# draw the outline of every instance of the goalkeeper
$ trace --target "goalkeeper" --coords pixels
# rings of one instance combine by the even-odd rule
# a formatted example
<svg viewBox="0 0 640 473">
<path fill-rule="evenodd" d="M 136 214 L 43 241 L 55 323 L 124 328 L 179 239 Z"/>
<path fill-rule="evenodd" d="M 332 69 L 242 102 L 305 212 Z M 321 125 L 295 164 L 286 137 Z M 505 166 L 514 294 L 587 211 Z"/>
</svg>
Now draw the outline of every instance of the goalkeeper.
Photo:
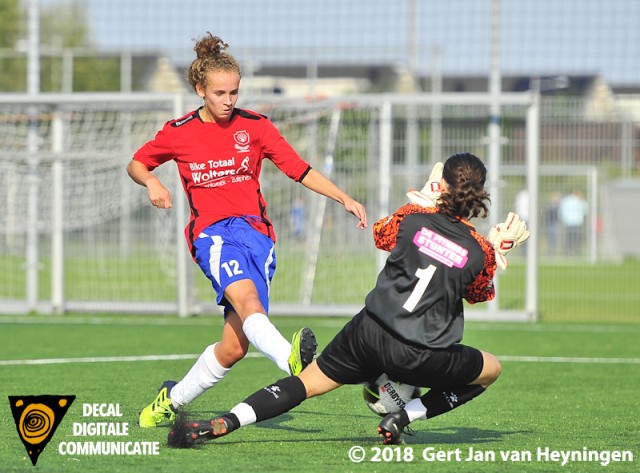
<svg viewBox="0 0 640 473">
<path fill-rule="evenodd" d="M 187 447 L 197 442 L 225 435 L 243 426 L 274 417 L 290 410 L 308 398 L 324 394 L 345 384 L 359 384 L 377 379 L 383 372 L 398 382 L 431 389 L 419 398 L 411 400 L 403 410 L 389 414 L 380 421 L 378 429 L 384 444 L 397 443 L 405 427 L 415 420 L 432 418 L 450 411 L 480 395 L 499 377 L 501 366 L 494 355 L 460 343 L 464 327 L 463 298 L 472 304 L 494 299 L 493 277 L 496 269 L 496 253 L 502 257 L 527 239 L 530 233 L 517 215 L 510 213 L 506 221 L 493 227 L 488 240 L 478 233 L 469 219 L 487 216 L 486 168 L 479 158 L 469 153 L 460 153 L 435 166 L 424 189 L 410 192 L 410 203 L 374 224 L 374 238 L 377 247 L 390 253 L 373 289 L 367 296 L 363 310 L 350 320 L 321 353 L 300 375 L 284 378 L 258 391 L 236 406 L 228 413 L 209 420 L 177 422 L 169 436 L 169 445 Z"/>
<path fill-rule="evenodd" d="M 165 380 L 154 400 L 139 415 L 140 427 L 154 427 L 166 420 L 174 420 L 176 410 L 189 403 L 220 381 L 234 364 L 246 355 L 250 343 L 288 374 L 297 374 L 313 359 L 317 345 L 312 331 L 306 327 L 295 333 L 291 345 L 268 319 L 270 285 L 276 266 L 275 231 L 266 211 L 267 204 L 262 193 L 259 178 L 264 159 L 269 159 L 289 178 L 318 193 L 340 203 L 358 219 L 357 227 L 366 228 L 366 209 L 302 159 L 266 117 L 253 111 L 236 108 L 241 74 L 236 58 L 225 52 L 228 44 L 208 33 L 194 46 L 197 56 L 188 69 L 188 82 L 203 101 L 203 106 L 178 119 L 169 121 L 155 136 L 135 153 L 127 168 L 130 177 L 137 183 L 146 187 L 150 203 L 160 209 L 169 209 L 173 203 L 169 191 L 152 172 L 157 167 L 172 160 L 176 163 L 192 215 L 184 232 L 193 258 L 210 281 L 217 296 L 217 303 L 224 307 L 225 319 L 220 342 L 208 346 L 190 370 L 179 382 Z"/>
</svg>

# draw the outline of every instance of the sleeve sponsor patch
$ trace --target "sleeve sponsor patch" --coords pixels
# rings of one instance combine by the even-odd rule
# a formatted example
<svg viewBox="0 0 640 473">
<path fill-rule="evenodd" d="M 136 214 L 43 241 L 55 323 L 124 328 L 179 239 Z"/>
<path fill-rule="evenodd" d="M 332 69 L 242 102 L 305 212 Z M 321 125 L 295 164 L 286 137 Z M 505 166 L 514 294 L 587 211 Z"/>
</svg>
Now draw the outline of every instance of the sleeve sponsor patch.
<svg viewBox="0 0 640 473">
<path fill-rule="evenodd" d="M 190 121 L 196 117 L 197 112 L 194 112 L 174 121 L 171 124 L 172 127 L 179 127 Z"/>
</svg>

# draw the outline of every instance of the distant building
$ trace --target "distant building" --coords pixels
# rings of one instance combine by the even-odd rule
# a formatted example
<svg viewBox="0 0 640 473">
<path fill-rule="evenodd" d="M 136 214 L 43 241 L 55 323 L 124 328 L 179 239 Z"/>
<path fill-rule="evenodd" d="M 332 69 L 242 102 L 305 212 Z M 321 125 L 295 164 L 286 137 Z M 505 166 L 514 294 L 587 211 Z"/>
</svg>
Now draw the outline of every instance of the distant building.
<svg viewBox="0 0 640 473">
<path fill-rule="evenodd" d="M 365 66 L 351 65 L 321 65 L 312 70 L 306 66 L 265 66 L 248 71 L 243 69 L 243 93 L 268 94 L 274 94 L 299 97 L 304 96 L 314 96 L 327 97 L 360 93 L 383 92 L 394 90 L 398 77 L 398 72 L 390 65 L 369 65 Z"/>
<path fill-rule="evenodd" d="M 188 90 L 188 85 L 183 73 L 176 68 L 166 56 L 159 54 L 147 54 L 145 55 L 137 55 L 132 57 L 132 69 L 136 78 L 136 82 L 134 88 L 150 92 L 182 92 Z"/>
<path fill-rule="evenodd" d="M 612 87 L 615 97 L 617 107 L 622 115 L 623 120 L 631 122 L 640 123 L 640 85 L 636 86 L 618 86 Z"/>
</svg>

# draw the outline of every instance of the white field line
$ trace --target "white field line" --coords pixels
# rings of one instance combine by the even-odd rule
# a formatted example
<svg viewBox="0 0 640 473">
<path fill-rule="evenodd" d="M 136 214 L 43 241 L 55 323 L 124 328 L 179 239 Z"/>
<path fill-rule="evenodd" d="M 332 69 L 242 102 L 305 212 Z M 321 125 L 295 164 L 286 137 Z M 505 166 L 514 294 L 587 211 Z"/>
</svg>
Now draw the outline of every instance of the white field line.
<svg viewBox="0 0 640 473">
<path fill-rule="evenodd" d="M 0 360 L 0 366 L 50 365 L 55 364 L 92 363 L 130 362 L 151 361 L 185 360 L 198 358 L 199 354 L 171 354 L 165 355 L 125 356 L 101 357 L 65 358 L 32 359 L 20 360 Z M 610 358 L 588 357 L 552 357 L 530 356 L 507 356 L 497 356 L 500 361 L 517 362 L 550 363 L 602 364 L 640 364 L 640 358 Z M 262 353 L 252 352 L 245 356 L 249 358 L 263 357 Z"/>
<path fill-rule="evenodd" d="M 615 358 L 593 357 L 557 357 L 527 356 L 497 356 L 500 361 L 526 362 L 541 363 L 553 363 L 596 364 L 640 364 L 640 358 Z"/>
<path fill-rule="evenodd" d="M 36 359 L 14 360 L 0 360 L 0 366 L 13 366 L 36 365 L 70 364 L 75 363 L 99 363 L 122 362 L 157 361 L 196 359 L 200 355 L 192 354 L 176 354 L 172 355 L 157 355 L 135 356 L 92 357 L 66 358 L 52 358 Z"/>
</svg>

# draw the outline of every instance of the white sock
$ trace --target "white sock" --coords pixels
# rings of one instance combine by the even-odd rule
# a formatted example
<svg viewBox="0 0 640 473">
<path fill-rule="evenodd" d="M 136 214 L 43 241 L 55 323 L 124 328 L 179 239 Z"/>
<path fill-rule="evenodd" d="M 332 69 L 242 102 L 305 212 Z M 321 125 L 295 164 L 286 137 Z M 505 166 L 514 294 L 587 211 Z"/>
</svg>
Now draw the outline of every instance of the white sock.
<svg viewBox="0 0 640 473">
<path fill-rule="evenodd" d="M 254 346 L 258 350 L 277 365 L 281 370 L 290 375 L 290 370 L 288 361 L 291 351 L 291 345 L 282 335 L 265 314 L 259 313 L 254 313 L 246 318 L 243 324 L 243 330 L 248 339 Z"/>
<path fill-rule="evenodd" d="M 176 409 L 193 401 L 207 390 L 212 387 L 224 377 L 230 369 L 222 367 L 215 356 L 214 349 L 215 344 L 207 347 L 189 371 L 180 382 L 173 387 L 170 393 L 171 402 Z"/>
<path fill-rule="evenodd" d="M 245 403 L 241 403 L 232 408 L 230 412 L 236 415 L 240 423 L 240 426 L 243 426 L 255 423 L 257 418 L 255 413 L 252 407 Z"/>
<path fill-rule="evenodd" d="M 426 419 L 427 410 L 425 406 L 421 402 L 420 398 L 415 398 L 410 401 L 405 405 L 404 410 L 407 412 L 410 423 L 416 420 Z"/>
</svg>

